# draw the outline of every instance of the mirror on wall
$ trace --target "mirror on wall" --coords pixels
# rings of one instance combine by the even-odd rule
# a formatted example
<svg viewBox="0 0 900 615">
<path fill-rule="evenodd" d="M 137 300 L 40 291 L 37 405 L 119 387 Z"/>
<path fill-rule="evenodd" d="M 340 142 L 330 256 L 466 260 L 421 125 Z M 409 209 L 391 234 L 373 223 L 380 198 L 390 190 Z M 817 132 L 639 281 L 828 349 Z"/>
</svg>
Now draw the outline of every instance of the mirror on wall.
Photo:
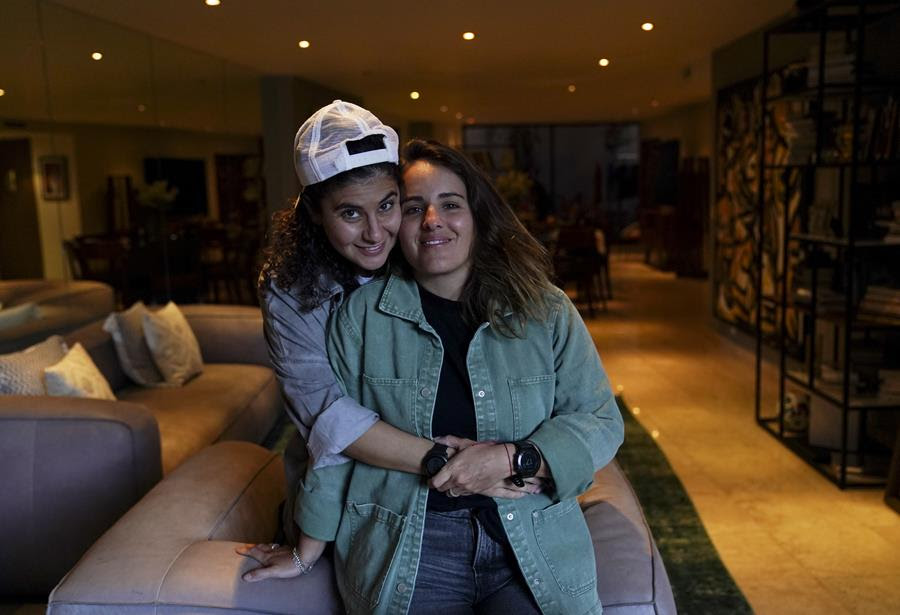
<svg viewBox="0 0 900 615">
<path fill-rule="evenodd" d="M 251 69 L 75 11 L 48 0 L 5 0 L 0 27 L 0 285 L 23 279 L 103 281 L 113 287 L 118 305 L 127 307 L 133 300 L 254 302 L 252 275 L 264 231 L 264 188 L 262 180 L 260 74 Z"/>
</svg>

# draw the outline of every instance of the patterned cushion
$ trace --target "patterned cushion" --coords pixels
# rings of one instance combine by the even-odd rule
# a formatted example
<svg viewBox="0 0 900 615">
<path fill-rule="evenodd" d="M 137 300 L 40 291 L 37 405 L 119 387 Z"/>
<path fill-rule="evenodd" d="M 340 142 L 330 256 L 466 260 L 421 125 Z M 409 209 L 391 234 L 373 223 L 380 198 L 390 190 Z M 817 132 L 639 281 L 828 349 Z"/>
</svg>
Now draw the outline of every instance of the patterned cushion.
<svg viewBox="0 0 900 615">
<path fill-rule="evenodd" d="M 15 395 L 46 395 L 43 376 L 43 369 L 61 360 L 65 355 L 67 349 L 62 337 L 54 335 L 42 342 L 34 345 L 24 350 L 0 356 L 0 394 Z"/>
<path fill-rule="evenodd" d="M 3 309 L 0 303 L 0 330 L 9 329 L 16 327 L 29 321 L 39 318 L 40 315 L 36 303 L 28 302 Z"/>
<path fill-rule="evenodd" d="M 74 347 L 68 352 L 62 360 L 44 370 L 47 394 L 57 396 L 84 397 L 89 398 L 115 400 L 116 398 L 107 381 L 80 343 L 76 343 Z"/>
<path fill-rule="evenodd" d="M 143 324 L 144 334 L 155 364 L 168 384 L 181 385 L 193 376 L 200 373 L 203 368 L 203 362 L 198 342 L 186 319 L 176 305 L 170 301 L 165 307 L 154 313 L 143 314 Z"/>
<path fill-rule="evenodd" d="M 143 316 L 149 312 L 143 302 L 138 301 L 127 310 L 122 312 L 114 312 L 109 315 L 103 325 L 103 330 L 111 334 L 122 369 L 133 382 L 144 386 L 156 386 L 164 383 L 164 378 L 154 363 L 150 350 L 145 339 L 143 328 Z"/>
</svg>

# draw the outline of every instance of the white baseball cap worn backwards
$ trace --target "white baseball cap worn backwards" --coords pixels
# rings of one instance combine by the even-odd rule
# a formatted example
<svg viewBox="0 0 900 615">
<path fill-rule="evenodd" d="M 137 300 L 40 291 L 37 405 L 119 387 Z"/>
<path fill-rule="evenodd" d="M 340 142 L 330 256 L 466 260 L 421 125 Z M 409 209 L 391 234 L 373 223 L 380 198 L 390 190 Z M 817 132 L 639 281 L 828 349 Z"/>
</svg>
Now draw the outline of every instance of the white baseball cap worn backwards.
<svg viewBox="0 0 900 615">
<path fill-rule="evenodd" d="M 296 134 L 294 145 L 294 160 L 296 172 L 302 186 L 318 183 L 346 171 L 364 166 L 385 162 L 397 164 L 399 160 L 398 148 L 399 140 L 397 133 L 390 127 L 385 125 L 373 114 L 360 106 L 339 100 L 320 109 L 304 122 Z"/>
</svg>

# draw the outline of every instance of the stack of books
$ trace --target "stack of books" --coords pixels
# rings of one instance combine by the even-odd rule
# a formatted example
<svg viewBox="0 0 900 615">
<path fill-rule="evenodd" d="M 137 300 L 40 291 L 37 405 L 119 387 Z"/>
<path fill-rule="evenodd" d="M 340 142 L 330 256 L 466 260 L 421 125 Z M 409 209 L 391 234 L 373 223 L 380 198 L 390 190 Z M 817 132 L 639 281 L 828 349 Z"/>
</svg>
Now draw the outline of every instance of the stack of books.
<svg viewBox="0 0 900 615">
<path fill-rule="evenodd" d="M 826 47 L 824 63 L 822 67 L 822 76 L 826 85 L 837 84 L 846 84 L 852 82 L 855 76 L 855 54 L 849 47 L 845 34 L 841 32 L 832 32 L 826 38 Z M 807 86 L 812 87 L 818 87 L 820 78 L 819 47 L 817 43 L 811 47 L 808 58 Z"/>
<path fill-rule="evenodd" d="M 868 287 L 859 306 L 859 316 L 863 318 L 885 324 L 900 325 L 900 290 L 889 287 L 872 285 Z"/>
</svg>

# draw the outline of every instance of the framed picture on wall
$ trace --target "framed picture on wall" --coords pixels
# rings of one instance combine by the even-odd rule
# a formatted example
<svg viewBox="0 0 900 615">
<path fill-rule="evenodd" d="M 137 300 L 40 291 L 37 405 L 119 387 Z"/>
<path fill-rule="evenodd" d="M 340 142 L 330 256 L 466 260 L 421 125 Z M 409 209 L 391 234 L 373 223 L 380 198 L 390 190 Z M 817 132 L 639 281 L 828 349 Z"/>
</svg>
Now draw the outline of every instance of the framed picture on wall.
<svg viewBox="0 0 900 615">
<path fill-rule="evenodd" d="M 46 200 L 67 200 L 69 197 L 69 183 L 67 159 L 65 156 L 43 156 L 39 160 L 42 194 L 42 198 Z"/>
</svg>

